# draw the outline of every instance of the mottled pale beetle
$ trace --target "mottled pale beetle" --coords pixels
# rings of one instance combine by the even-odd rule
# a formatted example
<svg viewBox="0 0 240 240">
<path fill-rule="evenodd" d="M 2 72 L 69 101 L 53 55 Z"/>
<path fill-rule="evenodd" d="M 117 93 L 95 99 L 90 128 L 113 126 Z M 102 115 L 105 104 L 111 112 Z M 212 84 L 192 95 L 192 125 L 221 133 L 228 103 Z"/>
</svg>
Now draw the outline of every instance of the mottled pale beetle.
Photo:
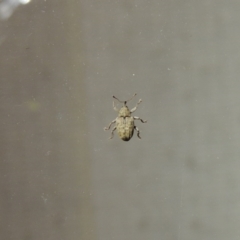
<svg viewBox="0 0 240 240">
<path fill-rule="evenodd" d="M 113 103 L 113 107 L 115 111 L 118 111 L 118 117 L 110 123 L 108 127 L 104 128 L 104 130 L 108 130 L 110 129 L 112 124 L 116 123 L 115 127 L 112 130 L 110 139 L 112 139 L 114 135 L 114 131 L 117 129 L 118 134 L 121 139 L 125 141 L 129 141 L 132 137 L 134 132 L 134 128 L 137 132 L 137 135 L 140 140 L 141 138 L 139 129 L 135 126 L 134 121 L 135 120 L 139 120 L 143 123 L 145 123 L 148 121 L 145 121 L 140 118 L 135 116 L 136 117 L 131 116 L 131 112 L 132 113 L 137 110 L 138 105 L 143 101 L 140 99 L 137 104 L 133 109 L 129 110 L 129 109 L 126 104 L 127 104 L 127 102 L 131 100 L 137 94 L 134 94 L 129 100 L 125 101 L 121 101 L 114 96 L 112 97 L 115 99 L 124 104 L 119 111 L 114 104 L 114 100 Z"/>
</svg>

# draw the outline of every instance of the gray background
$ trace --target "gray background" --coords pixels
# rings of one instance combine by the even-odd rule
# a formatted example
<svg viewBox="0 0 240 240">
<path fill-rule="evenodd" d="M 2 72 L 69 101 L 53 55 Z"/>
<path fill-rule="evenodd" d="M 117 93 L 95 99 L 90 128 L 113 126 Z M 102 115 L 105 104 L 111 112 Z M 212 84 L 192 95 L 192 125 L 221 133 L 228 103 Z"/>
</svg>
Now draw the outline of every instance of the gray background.
<svg viewBox="0 0 240 240">
<path fill-rule="evenodd" d="M 45 1 L 36 0 L 18 8 L 10 18 L 0 22 L 0 93 L 1 107 L 0 130 L 0 239 L 43 240 L 78 240 L 104 240 L 108 239 L 121 240 L 176 240 L 223 240 L 227 239 L 238 240 L 240 235 L 240 173 L 240 132 L 239 95 L 240 53 L 240 1 L 206 0 L 201 1 L 179 0 L 145 0 L 131 1 L 127 0 Z M 130 142 L 122 142 L 115 133 L 114 140 L 108 140 L 110 133 L 102 131 L 116 115 L 112 108 L 112 94 L 124 100 L 136 93 L 137 97 L 129 103 L 130 108 L 134 106 L 140 97 L 143 101 L 135 115 L 148 120 L 146 124 L 136 123 L 141 131 L 142 141 L 135 136 Z"/>
</svg>

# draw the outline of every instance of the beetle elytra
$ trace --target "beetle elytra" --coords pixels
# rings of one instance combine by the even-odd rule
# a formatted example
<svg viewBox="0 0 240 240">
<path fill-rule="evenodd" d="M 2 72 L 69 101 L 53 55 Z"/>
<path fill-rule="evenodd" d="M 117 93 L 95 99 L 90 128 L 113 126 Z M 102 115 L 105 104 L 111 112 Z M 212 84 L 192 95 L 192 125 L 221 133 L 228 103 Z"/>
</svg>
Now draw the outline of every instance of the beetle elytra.
<svg viewBox="0 0 240 240">
<path fill-rule="evenodd" d="M 112 129 L 110 139 L 112 139 L 114 135 L 114 131 L 117 129 L 118 134 L 120 138 L 124 141 L 129 141 L 132 137 L 135 129 L 137 131 L 137 135 L 139 139 L 141 139 L 139 130 L 135 125 L 134 120 L 139 120 L 143 123 L 145 123 L 148 121 L 145 121 L 140 118 L 135 116 L 131 116 L 131 112 L 132 113 L 137 110 L 138 105 L 143 101 L 140 99 L 137 104 L 133 109 L 129 110 L 129 109 L 126 104 L 130 100 L 138 94 L 134 94 L 129 100 L 125 101 L 121 101 L 117 98 L 114 95 L 113 98 L 124 104 L 119 111 L 115 106 L 113 100 L 113 109 L 118 112 L 118 117 L 111 122 L 108 127 L 105 127 L 104 130 L 108 130 L 111 128 L 112 124 L 116 123 L 115 127 Z"/>
</svg>

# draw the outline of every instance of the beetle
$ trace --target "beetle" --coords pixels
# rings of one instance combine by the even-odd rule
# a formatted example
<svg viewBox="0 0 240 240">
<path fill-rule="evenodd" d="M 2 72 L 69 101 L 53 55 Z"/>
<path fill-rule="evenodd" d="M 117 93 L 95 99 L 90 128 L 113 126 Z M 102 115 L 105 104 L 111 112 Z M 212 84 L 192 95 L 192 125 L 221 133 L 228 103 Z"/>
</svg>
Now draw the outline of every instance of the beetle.
<svg viewBox="0 0 240 240">
<path fill-rule="evenodd" d="M 112 124 L 116 123 L 115 127 L 112 129 L 110 138 L 108 139 L 112 139 L 114 135 L 114 131 L 117 129 L 118 134 L 120 138 L 124 141 L 129 141 L 132 137 L 134 133 L 134 129 L 135 131 L 136 129 L 138 138 L 141 139 L 139 130 L 135 125 L 134 120 L 139 120 L 143 123 L 144 123 L 148 122 L 140 118 L 135 116 L 131 116 L 132 113 L 135 112 L 138 106 L 142 101 L 141 99 L 139 100 L 137 104 L 133 109 L 129 110 L 128 106 L 126 105 L 128 101 L 132 100 L 137 94 L 135 93 L 129 100 L 125 101 L 121 101 L 117 98 L 114 95 L 113 98 L 117 100 L 121 103 L 123 103 L 123 106 L 122 106 L 119 111 L 115 106 L 114 101 L 113 102 L 113 109 L 118 112 L 118 117 L 111 122 L 108 127 L 105 127 L 104 130 L 108 130 L 111 128 Z"/>
</svg>

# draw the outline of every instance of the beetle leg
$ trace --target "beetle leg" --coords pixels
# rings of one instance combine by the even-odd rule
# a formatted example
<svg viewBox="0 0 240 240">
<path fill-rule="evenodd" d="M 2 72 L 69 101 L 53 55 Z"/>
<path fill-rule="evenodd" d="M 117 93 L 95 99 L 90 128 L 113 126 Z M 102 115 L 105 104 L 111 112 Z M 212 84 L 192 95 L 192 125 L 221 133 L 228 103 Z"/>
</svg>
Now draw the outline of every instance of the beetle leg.
<svg viewBox="0 0 240 240">
<path fill-rule="evenodd" d="M 119 111 L 116 107 L 114 103 L 114 100 L 113 103 L 113 109 L 118 112 Z"/>
<path fill-rule="evenodd" d="M 140 99 L 135 107 L 133 109 L 132 108 L 130 112 L 133 113 L 135 110 L 136 112 L 136 110 L 138 106 L 142 101 L 141 99 Z"/>
<path fill-rule="evenodd" d="M 114 131 L 116 130 L 116 126 L 112 129 L 111 133 L 111 137 L 108 139 L 112 139 L 114 135 Z"/>
<path fill-rule="evenodd" d="M 140 131 L 139 130 L 135 125 L 134 128 L 137 132 L 137 135 L 139 139 L 141 139 L 140 135 Z"/>
<path fill-rule="evenodd" d="M 146 123 L 147 121 L 148 120 L 144 120 L 138 117 L 134 116 L 134 120 L 140 120 L 142 123 Z"/>
<path fill-rule="evenodd" d="M 108 130 L 112 127 L 110 126 L 116 122 L 116 119 L 112 121 L 109 125 L 109 126 L 104 128 L 104 130 Z"/>
</svg>

